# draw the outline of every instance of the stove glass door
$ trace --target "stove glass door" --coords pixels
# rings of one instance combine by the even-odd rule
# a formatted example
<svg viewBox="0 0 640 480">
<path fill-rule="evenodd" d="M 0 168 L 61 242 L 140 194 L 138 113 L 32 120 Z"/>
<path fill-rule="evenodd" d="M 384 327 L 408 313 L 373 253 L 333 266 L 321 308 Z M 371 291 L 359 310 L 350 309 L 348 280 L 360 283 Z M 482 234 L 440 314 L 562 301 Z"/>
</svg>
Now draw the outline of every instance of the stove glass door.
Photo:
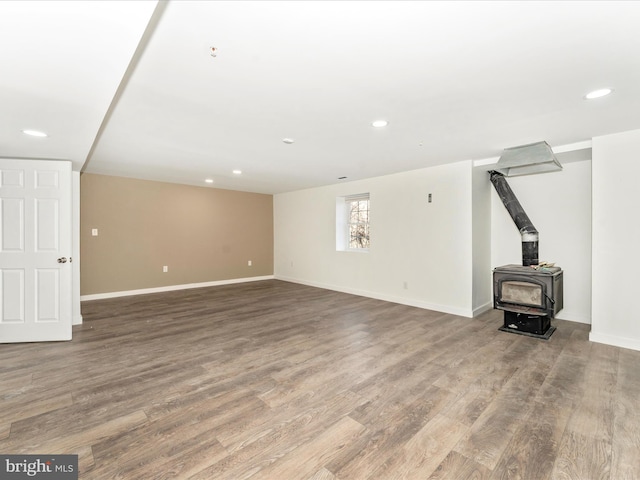
<svg viewBox="0 0 640 480">
<path fill-rule="evenodd" d="M 503 281 L 501 287 L 501 301 L 514 304 L 529 305 L 541 307 L 543 306 L 543 293 L 542 286 L 528 282 L 516 281 Z"/>
</svg>

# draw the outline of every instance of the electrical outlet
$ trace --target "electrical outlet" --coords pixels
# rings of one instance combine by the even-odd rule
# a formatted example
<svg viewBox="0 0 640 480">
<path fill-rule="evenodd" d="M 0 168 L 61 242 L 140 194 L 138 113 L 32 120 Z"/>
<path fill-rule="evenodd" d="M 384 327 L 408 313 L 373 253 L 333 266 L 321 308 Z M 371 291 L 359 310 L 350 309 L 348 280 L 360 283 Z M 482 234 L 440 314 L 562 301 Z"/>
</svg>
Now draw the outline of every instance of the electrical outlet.
<svg viewBox="0 0 640 480">
<path fill-rule="evenodd" d="M 91 235 L 94 236 L 98 236 L 98 230 L 97 228 L 93 228 L 91 231 Z"/>
<path fill-rule="evenodd" d="M 252 266 L 252 261 L 250 260 L 248 260 L 248 266 Z"/>
<path fill-rule="evenodd" d="M 168 266 L 163 266 L 163 273 L 167 273 L 168 271 Z"/>
</svg>

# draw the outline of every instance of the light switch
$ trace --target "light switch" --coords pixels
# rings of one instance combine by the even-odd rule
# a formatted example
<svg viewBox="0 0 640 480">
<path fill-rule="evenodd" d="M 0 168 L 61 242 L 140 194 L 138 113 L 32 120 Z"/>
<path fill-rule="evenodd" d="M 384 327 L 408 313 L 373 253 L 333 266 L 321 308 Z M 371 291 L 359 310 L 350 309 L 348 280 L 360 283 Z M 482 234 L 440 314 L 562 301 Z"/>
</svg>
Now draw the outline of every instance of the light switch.
<svg viewBox="0 0 640 480">
<path fill-rule="evenodd" d="M 98 236 L 98 230 L 97 228 L 93 228 L 91 231 L 91 235 L 94 236 Z"/>
</svg>

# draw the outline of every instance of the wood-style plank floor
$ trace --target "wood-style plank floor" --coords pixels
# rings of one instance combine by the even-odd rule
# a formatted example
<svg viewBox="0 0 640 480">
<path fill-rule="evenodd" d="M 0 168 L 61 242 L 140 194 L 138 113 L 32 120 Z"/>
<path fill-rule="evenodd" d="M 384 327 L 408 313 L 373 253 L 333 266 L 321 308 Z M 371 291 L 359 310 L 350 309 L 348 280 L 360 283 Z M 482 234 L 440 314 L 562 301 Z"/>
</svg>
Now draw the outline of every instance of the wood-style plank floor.
<svg viewBox="0 0 640 480">
<path fill-rule="evenodd" d="M 557 329 L 549 341 L 500 332 L 501 312 L 493 311 L 471 319 L 274 280 L 83 303 L 84 325 L 74 327 L 74 341 L 63 343 L 0 345 L 0 453 L 79 454 L 80 479 L 267 479 L 271 480 L 398 479 L 544 479 L 619 480 L 640 478 L 640 353 L 588 342 L 589 325 L 554 320 Z"/>
</svg>

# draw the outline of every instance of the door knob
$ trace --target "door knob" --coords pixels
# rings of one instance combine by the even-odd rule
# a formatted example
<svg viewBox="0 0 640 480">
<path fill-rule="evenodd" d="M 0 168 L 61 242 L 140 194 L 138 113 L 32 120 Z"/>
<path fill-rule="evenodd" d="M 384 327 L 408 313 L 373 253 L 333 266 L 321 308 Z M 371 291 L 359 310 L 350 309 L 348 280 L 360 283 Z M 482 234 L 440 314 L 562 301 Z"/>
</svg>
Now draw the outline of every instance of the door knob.
<svg viewBox="0 0 640 480">
<path fill-rule="evenodd" d="M 61 257 L 57 259 L 57 262 L 60 263 L 65 263 L 67 262 L 67 258 L 65 257 Z"/>
</svg>

